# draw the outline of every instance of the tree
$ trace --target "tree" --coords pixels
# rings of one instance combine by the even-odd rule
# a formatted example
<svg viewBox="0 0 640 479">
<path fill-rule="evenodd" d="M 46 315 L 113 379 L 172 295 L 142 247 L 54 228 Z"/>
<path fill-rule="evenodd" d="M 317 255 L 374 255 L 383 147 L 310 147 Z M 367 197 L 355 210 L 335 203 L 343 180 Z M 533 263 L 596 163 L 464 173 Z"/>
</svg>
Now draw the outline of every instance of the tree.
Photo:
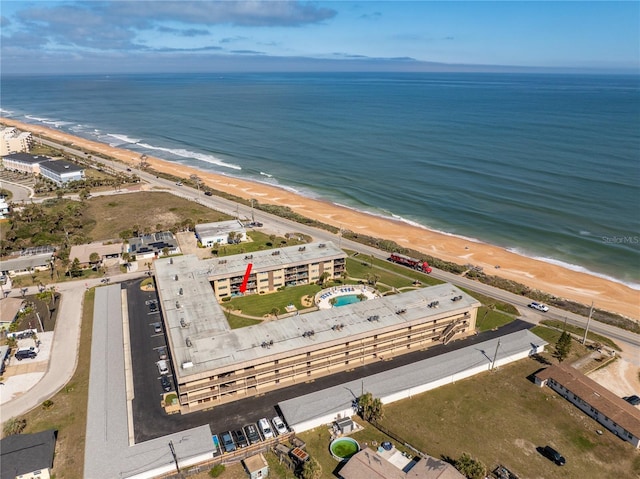
<svg viewBox="0 0 640 479">
<path fill-rule="evenodd" d="M 89 261 L 90 263 L 94 265 L 94 266 L 100 262 L 100 256 L 97 252 L 93 252 L 90 254 Z"/>
<path fill-rule="evenodd" d="M 273 307 L 270 312 L 272 312 L 270 313 L 276 317 L 276 320 L 278 317 L 279 312 L 280 314 L 280 309 L 277 307 Z"/>
<path fill-rule="evenodd" d="M 323 285 L 327 279 L 331 276 L 330 273 L 325 271 L 320 276 L 318 281 L 319 285 Z"/>
<path fill-rule="evenodd" d="M 90 190 L 87 188 L 86 188 L 82 190 L 81 191 L 79 194 L 79 198 L 83 201 L 89 198 L 90 196 Z"/>
<path fill-rule="evenodd" d="M 73 277 L 77 277 L 82 275 L 82 270 L 80 266 L 80 263 L 78 258 L 74 258 L 70 268 L 70 276 Z"/>
<path fill-rule="evenodd" d="M 472 458 L 469 454 L 463 453 L 459 459 L 455 461 L 454 466 L 458 471 L 464 475 L 469 479 L 483 479 L 486 475 L 486 468 L 483 463 L 476 459 Z"/>
<path fill-rule="evenodd" d="M 567 332 L 563 331 L 556 344 L 555 352 L 555 356 L 559 362 L 563 362 L 568 356 L 570 352 L 572 345 L 572 339 L 571 335 Z"/>
<path fill-rule="evenodd" d="M 310 457 L 304 464 L 300 472 L 301 479 L 319 479 L 322 475 L 322 467 L 314 457 Z"/>
<path fill-rule="evenodd" d="M 370 422 L 376 422 L 383 418 L 382 401 L 378 398 L 374 398 L 371 393 L 367 392 L 359 397 L 357 401 L 359 411 L 363 419 Z"/>
</svg>

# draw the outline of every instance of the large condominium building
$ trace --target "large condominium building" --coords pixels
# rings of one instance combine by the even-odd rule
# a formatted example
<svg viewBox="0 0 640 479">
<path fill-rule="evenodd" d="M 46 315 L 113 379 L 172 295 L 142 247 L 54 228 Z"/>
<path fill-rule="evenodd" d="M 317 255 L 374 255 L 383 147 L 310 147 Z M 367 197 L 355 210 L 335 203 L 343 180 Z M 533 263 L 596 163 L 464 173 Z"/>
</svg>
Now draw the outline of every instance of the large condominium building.
<svg viewBox="0 0 640 479">
<path fill-rule="evenodd" d="M 267 284 L 274 290 L 277 284 L 307 284 L 328 271 L 331 277 L 338 277 L 344 269 L 345 254 L 331 243 L 315 243 L 310 245 L 230 257 L 220 260 L 201 261 L 190 255 L 155 261 L 156 282 L 165 324 L 181 409 L 183 413 L 201 410 L 287 386 L 421 349 L 473 333 L 479 302 L 448 283 L 410 292 L 279 319 L 232 331 L 216 298 L 222 297 L 215 288 L 223 283 L 226 274 L 229 287 L 226 294 L 235 289 L 237 278 L 244 276 L 250 262 L 254 262 L 258 270 L 252 292 L 267 291 Z M 263 273 L 267 279 L 263 290 L 258 289 Z"/>
<path fill-rule="evenodd" d="M 33 135 L 29 132 L 20 132 L 14 127 L 3 128 L 0 132 L 0 156 L 4 156 L 12 153 L 25 152 L 29 151 L 33 142 Z"/>
<path fill-rule="evenodd" d="M 78 165 L 62 160 L 51 160 L 40 163 L 40 172 L 41 176 L 45 177 L 57 184 L 55 185 L 62 186 L 73 181 L 80 181 L 84 179 L 84 168 Z"/>
</svg>

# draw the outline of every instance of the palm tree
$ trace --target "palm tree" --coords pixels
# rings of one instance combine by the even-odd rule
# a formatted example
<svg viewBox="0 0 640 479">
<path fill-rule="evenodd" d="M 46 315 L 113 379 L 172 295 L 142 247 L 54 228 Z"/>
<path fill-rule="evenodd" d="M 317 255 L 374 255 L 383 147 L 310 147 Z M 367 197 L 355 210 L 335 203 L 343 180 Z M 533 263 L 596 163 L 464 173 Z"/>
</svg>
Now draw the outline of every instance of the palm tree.
<svg viewBox="0 0 640 479">
<path fill-rule="evenodd" d="M 273 307 L 270 312 L 276 319 L 278 319 L 278 315 L 280 312 L 280 308 L 276 307 Z"/>
</svg>

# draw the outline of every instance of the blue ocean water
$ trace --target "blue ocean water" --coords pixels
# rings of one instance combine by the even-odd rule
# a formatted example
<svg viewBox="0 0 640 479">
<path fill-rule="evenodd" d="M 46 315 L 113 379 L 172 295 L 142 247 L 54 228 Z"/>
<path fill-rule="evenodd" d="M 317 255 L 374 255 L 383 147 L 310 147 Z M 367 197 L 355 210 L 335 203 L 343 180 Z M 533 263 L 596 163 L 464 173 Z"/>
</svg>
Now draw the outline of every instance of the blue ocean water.
<svg viewBox="0 0 640 479">
<path fill-rule="evenodd" d="M 81 136 L 218 173 L 265 182 L 374 214 L 391 217 L 436 230 L 488 242 L 526 255 L 611 278 L 640 289 L 640 78 L 636 76 L 589 75 L 397 73 L 272 74 L 200 74 L 3 77 L 1 83 L 2 115 L 27 122 L 43 124 Z"/>
</svg>

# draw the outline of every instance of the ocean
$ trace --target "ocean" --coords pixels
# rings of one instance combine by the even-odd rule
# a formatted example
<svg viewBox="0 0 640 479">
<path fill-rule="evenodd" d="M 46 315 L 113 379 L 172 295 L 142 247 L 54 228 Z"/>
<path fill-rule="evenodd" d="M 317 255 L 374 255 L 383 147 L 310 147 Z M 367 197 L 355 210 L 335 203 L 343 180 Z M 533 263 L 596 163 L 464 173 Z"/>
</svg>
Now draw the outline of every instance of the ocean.
<svg viewBox="0 0 640 479">
<path fill-rule="evenodd" d="M 618 281 L 640 290 L 640 78 L 636 76 L 588 75 L 441 73 L 294 73 L 244 74 L 188 74 L 2 77 L 1 84 L 1 115 L 29 123 L 42 124 L 73 134 L 202 169 L 276 185 L 301 194 L 473 240 L 494 244 L 518 253 Z"/>
</svg>

